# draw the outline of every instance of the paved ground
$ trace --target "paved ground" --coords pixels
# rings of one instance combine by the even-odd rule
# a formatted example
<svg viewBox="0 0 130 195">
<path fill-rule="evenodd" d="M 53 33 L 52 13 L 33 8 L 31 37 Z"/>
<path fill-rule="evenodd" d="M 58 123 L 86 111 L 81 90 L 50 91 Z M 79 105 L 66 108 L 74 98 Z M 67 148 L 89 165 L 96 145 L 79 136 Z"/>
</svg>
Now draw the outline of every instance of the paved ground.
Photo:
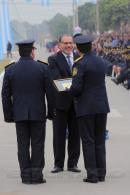
<svg viewBox="0 0 130 195">
<path fill-rule="evenodd" d="M 46 147 L 45 151 L 46 165 L 44 171 L 45 178 L 47 179 L 47 183 L 41 185 L 27 186 L 21 183 L 19 175 L 19 169 L 17 159 L 17 146 L 16 141 L 15 128 L 13 124 L 8 124 L 3 122 L 2 108 L 0 102 L 0 195 L 43 195 L 41 194 L 50 195 L 86 195 L 84 194 L 93 195 L 128 195 L 130 192 L 130 126 L 130 91 L 128 91 L 121 86 L 117 86 L 109 79 L 111 78 L 106 78 L 109 97 L 110 104 L 111 108 L 111 112 L 108 119 L 108 124 L 107 126 L 110 131 L 110 139 L 106 141 L 107 153 L 107 175 L 105 183 L 91 184 L 81 182 L 83 178 L 86 174 L 84 168 L 82 154 L 79 163 L 79 167 L 83 171 L 79 174 L 75 173 L 70 173 L 66 171 L 62 173 L 58 174 L 51 174 L 50 171 L 53 166 L 52 136 L 52 127 L 51 122 L 47 121 L 46 140 Z M 1 80 L 0 82 L 0 89 L 1 87 Z M 66 170 L 66 163 L 65 168 Z"/>
</svg>

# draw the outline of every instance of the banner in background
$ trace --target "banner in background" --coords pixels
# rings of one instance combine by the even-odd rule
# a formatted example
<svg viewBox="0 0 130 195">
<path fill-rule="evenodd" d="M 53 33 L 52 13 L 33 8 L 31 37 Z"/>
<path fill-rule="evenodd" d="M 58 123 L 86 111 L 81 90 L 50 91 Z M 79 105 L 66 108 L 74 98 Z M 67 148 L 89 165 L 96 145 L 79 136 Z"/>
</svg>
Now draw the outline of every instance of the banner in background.
<svg viewBox="0 0 130 195">
<path fill-rule="evenodd" d="M 38 0 L 41 1 L 41 5 L 44 6 L 49 6 L 50 4 L 50 0 Z M 31 0 L 26 0 L 26 2 L 30 2 L 29 3 L 33 1 Z"/>
<path fill-rule="evenodd" d="M 49 6 L 50 4 L 50 0 L 41 0 L 41 5 L 44 6 Z"/>
</svg>

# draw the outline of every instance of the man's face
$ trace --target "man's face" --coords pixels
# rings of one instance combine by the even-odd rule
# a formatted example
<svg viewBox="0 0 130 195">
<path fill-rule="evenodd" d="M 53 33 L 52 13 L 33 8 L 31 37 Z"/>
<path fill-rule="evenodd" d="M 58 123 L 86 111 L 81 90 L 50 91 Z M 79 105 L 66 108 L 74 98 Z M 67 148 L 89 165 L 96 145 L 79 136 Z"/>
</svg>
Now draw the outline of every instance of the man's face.
<svg viewBox="0 0 130 195">
<path fill-rule="evenodd" d="M 71 54 L 72 50 L 73 52 L 74 45 L 73 40 L 71 36 L 63 36 L 59 45 L 60 50 L 66 54 L 68 55 Z"/>
</svg>

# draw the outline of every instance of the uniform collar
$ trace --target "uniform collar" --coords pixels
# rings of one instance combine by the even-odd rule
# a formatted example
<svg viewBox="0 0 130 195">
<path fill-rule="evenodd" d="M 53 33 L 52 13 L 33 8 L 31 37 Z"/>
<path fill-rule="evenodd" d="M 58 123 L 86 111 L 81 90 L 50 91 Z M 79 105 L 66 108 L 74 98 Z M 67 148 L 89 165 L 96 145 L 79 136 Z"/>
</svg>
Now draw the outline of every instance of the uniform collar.
<svg viewBox="0 0 130 195">
<path fill-rule="evenodd" d="M 33 58 L 29 56 L 27 57 L 20 57 L 20 60 L 32 60 Z"/>
</svg>

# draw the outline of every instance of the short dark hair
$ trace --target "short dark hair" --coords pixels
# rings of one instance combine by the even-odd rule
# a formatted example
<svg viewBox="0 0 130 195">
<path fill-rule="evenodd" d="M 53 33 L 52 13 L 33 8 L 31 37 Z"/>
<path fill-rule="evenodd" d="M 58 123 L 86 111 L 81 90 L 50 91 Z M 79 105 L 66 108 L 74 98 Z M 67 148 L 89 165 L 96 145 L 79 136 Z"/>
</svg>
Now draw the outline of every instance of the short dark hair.
<svg viewBox="0 0 130 195">
<path fill-rule="evenodd" d="M 63 37 L 68 36 L 66 37 L 70 37 L 74 38 L 70 35 L 68 34 L 64 34 L 60 36 L 58 42 L 59 40 L 59 44 L 60 42 L 61 44 Z"/>
<path fill-rule="evenodd" d="M 92 42 L 88 43 L 82 44 L 76 44 L 77 47 L 79 51 L 83 53 L 87 53 L 91 51 L 92 47 Z"/>
<path fill-rule="evenodd" d="M 28 47 L 22 48 L 24 47 L 20 48 L 19 46 L 19 53 L 21 57 L 29 57 L 31 54 L 33 48 Z"/>
</svg>

